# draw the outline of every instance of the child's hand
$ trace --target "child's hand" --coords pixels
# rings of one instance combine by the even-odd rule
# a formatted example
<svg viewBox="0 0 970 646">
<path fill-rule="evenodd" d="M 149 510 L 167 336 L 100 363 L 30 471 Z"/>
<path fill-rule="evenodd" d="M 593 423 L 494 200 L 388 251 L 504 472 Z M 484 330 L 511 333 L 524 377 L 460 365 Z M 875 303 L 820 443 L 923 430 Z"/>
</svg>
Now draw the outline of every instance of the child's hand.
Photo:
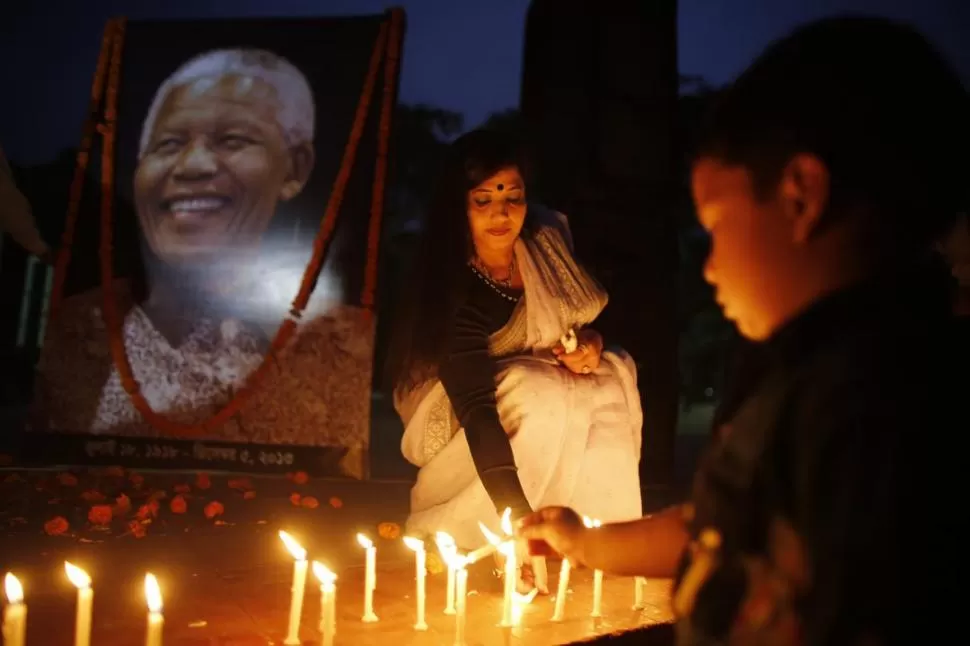
<svg viewBox="0 0 970 646">
<path fill-rule="evenodd" d="M 586 530 L 579 515 L 571 509 L 563 507 L 548 507 L 526 516 L 519 520 L 516 530 L 517 536 L 528 541 L 530 554 L 539 556 L 548 554 L 550 549 L 566 558 L 575 564 L 582 564 L 584 560 L 583 547 Z"/>
</svg>

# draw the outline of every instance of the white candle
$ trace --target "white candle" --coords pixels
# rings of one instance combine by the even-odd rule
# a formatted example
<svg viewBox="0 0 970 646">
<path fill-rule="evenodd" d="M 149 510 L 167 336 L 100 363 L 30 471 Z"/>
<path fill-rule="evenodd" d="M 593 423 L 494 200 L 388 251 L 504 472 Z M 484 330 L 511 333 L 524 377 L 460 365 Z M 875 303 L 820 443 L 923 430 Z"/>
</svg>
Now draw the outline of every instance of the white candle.
<svg viewBox="0 0 970 646">
<path fill-rule="evenodd" d="M 593 601 L 591 617 L 597 618 L 602 616 L 601 609 L 602 597 L 603 575 L 602 570 L 594 570 Z M 584 516 L 583 520 L 584 524 L 587 528 L 598 528 L 602 525 L 601 521 L 589 518 Z"/>
<path fill-rule="evenodd" d="M 426 553 L 423 542 L 419 539 L 407 536 L 403 539 L 407 547 L 415 552 L 416 561 L 416 594 L 417 598 L 416 621 L 414 627 L 415 630 L 423 631 L 429 629 L 425 619 L 426 591 L 425 583 L 426 581 Z"/>
<path fill-rule="evenodd" d="M 148 609 L 149 609 L 146 638 L 146 646 L 162 646 L 162 635 L 164 620 L 162 613 L 162 596 L 157 580 L 153 574 L 149 573 L 145 576 L 145 592 Z"/>
<path fill-rule="evenodd" d="M 510 541 L 506 541 L 503 545 L 511 546 L 511 549 L 502 550 L 506 560 L 505 567 L 505 580 L 503 604 L 502 626 L 509 627 L 514 625 L 513 606 L 513 596 L 516 590 L 516 582 L 518 571 L 514 547 L 514 543 Z"/>
<path fill-rule="evenodd" d="M 335 587 L 336 575 L 321 563 L 314 561 L 312 565 L 314 574 L 320 583 L 321 601 L 321 615 L 319 629 L 322 635 L 322 646 L 333 646 L 336 629 L 335 612 Z"/>
<path fill-rule="evenodd" d="M 568 560 L 563 558 L 560 569 L 554 613 L 551 621 L 562 621 L 564 614 L 564 606 L 568 590 L 568 586 L 570 575 L 570 564 Z"/>
<path fill-rule="evenodd" d="M 455 639 L 454 646 L 466 646 L 465 639 L 466 615 L 467 589 L 467 581 L 468 573 L 465 567 L 466 559 L 456 555 L 451 568 L 456 572 L 456 624 Z"/>
<path fill-rule="evenodd" d="M 691 547 L 693 554 L 691 563 L 684 574 L 671 600 L 671 606 L 676 616 L 684 617 L 690 614 L 699 591 L 715 566 L 717 554 L 721 548 L 722 540 L 720 533 L 712 528 L 705 528 Z"/>
<path fill-rule="evenodd" d="M 594 570 L 593 604 L 591 613 L 591 617 L 598 618 L 602 616 L 601 608 L 602 598 L 603 576 L 603 570 Z"/>
<path fill-rule="evenodd" d="M 480 528 L 489 542 L 494 545 L 505 558 L 503 609 L 501 623 L 501 627 L 510 627 L 514 626 L 513 599 L 518 573 L 514 540 L 512 540 L 512 530 L 510 516 L 511 510 L 507 507 L 501 519 L 502 532 L 506 535 L 505 541 L 490 531 L 483 523 L 479 522 Z"/>
<path fill-rule="evenodd" d="M 26 620 L 27 609 L 24 600 L 24 594 L 22 586 L 17 578 L 11 573 L 6 573 L 4 583 L 6 602 L 3 617 L 2 632 L 4 644 L 8 646 L 24 646 L 25 642 Z"/>
<path fill-rule="evenodd" d="M 448 534 L 444 532 L 436 532 L 436 543 L 443 560 L 447 566 L 447 577 L 445 614 L 452 615 L 456 613 L 455 604 L 455 594 L 456 574 L 455 565 L 457 561 L 455 557 L 457 553 L 457 547 L 452 537 Z"/>
<path fill-rule="evenodd" d="M 85 571 L 65 561 L 65 570 L 70 581 L 78 590 L 75 632 L 75 646 L 89 646 L 92 621 L 93 601 L 93 591 L 91 587 L 91 579 Z"/>
<path fill-rule="evenodd" d="M 299 636 L 300 625 L 308 565 L 306 550 L 294 539 L 284 531 L 280 531 L 279 536 L 294 559 L 294 571 L 291 592 L 291 600 L 287 634 L 283 643 L 287 646 L 298 646 L 301 642 Z"/>
<path fill-rule="evenodd" d="M 365 589 L 364 610 L 362 618 L 362 622 L 377 622 L 378 618 L 373 609 L 373 594 L 376 587 L 376 548 L 371 540 L 365 535 L 358 533 L 357 536 L 358 543 L 365 548 L 366 556 L 365 579 Z"/>
<path fill-rule="evenodd" d="M 532 559 L 536 590 L 546 595 L 549 591 L 548 584 L 548 575 L 546 558 L 543 556 L 537 556 Z"/>
<path fill-rule="evenodd" d="M 633 608 L 635 610 L 641 610 L 645 608 L 644 594 L 647 581 L 644 577 L 635 577 L 635 596 Z"/>
</svg>

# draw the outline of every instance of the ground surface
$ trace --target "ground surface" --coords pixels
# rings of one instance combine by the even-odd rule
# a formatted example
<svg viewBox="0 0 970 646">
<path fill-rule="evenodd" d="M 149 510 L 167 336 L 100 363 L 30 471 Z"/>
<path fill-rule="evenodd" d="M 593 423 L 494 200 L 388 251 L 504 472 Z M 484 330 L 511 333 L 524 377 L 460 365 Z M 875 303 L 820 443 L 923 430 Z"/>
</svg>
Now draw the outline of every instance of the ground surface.
<svg viewBox="0 0 970 646">
<path fill-rule="evenodd" d="M 454 618 L 443 614 L 445 574 L 433 573 L 428 577 L 428 632 L 414 632 L 414 557 L 399 541 L 400 526 L 406 517 L 409 485 L 405 482 L 301 481 L 302 477 L 263 477 L 132 472 L 119 469 L 20 471 L 9 468 L 0 472 L 0 571 L 14 571 L 25 584 L 29 611 L 28 642 L 29 646 L 69 645 L 73 637 L 74 591 L 64 576 L 63 563 L 66 559 L 86 569 L 95 581 L 93 645 L 111 646 L 143 643 L 145 630 L 144 573 L 149 570 L 159 577 L 165 596 L 165 644 L 183 646 L 281 644 L 285 632 L 292 564 L 276 534 L 284 528 L 302 541 L 314 557 L 338 572 L 337 644 L 453 645 Z M 649 581 L 646 610 L 633 612 L 633 580 L 607 577 L 604 585 L 603 620 L 590 620 L 592 577 L 588 571 L 573 572 L 564 623 L 551 623 L 552 597 L 538 597 L 524 614 L 522 626 L 511 635 L 497 627 L 501 605 L 500 590 L 485 568 L 472 573 L 469 585 L 468 645 L 509 643 L 560 644 L 611 631 L 668 620 L 666 581 Z M 363 583 L 362 552 L 353 539 L 358 530 L 371 534 L 378 546 L 378 587 L 374 603 L 381 622 L 368 625 L 360 622 Z M 318 643 L 319 593 L 311 582 L 307 588 L 302 637 L 305 644 Z M 554 589 L 559 563 L 550 563 L 550 578 Z"/>
</svg>

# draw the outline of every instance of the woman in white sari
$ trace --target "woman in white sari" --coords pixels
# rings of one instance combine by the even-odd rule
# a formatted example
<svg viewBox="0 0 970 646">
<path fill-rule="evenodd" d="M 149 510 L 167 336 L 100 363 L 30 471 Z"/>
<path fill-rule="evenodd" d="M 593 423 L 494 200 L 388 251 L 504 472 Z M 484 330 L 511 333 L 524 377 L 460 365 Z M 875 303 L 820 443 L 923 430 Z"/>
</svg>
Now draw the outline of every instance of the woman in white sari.
<svg viewBox="0 0 970 646">
<path fill-rule="evenodd" d="M 608 300 L 604 290 L 575 262 L 565 216 L 527 203 L 522 161 L 514 144 L 499 134 L 477 130 L 458 139 L 451 147 L 431 205 L 409 298 L 391 351 L 390 370 L 395 383 L 395 405 L 406 426 L 401 448 L 406 459 L 421 468 L 412 492 L 407 531 L 420 537 L 442 530 L 451 534 L 462 549 L 473 549 L 486 543 L 478 522 L 498 531 L 500 514 L 509 507 L 514 519 L 541 507 L 563 505 L 605 522 L 633 519 L 642 515 L 638 471 L 642 420 L 634 364 L 622 350 L 604 350 L 602 337 L 590 328 Z M 574 330 L 576 347 L 570 348 Z"/>
</svg>

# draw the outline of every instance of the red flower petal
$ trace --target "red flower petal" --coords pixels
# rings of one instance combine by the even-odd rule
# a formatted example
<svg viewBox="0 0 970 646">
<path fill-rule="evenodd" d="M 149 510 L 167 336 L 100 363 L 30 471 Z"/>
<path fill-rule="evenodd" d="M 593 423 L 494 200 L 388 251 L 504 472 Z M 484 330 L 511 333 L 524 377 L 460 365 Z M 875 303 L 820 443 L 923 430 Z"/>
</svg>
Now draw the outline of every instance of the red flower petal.
<svg viewBox="0 0 970 646">
<path fill-rule="evenodd" d="M 185 499 L 182 495 L 176 495 L 170 502 L 170 509 L 172 513 L 179 514 L 184 514 L 187 510 L 187 503 Z"/>
<path fill-rule="evenodd" d="M 69 528 L 69 523 L 63 516 L 56 516 L 45 523 L 44 528 L 45 533 L 51 536 L 58 536 L 66 533 Z"/>
<path fill-rule="evenodd" d="M 107 505 L 95 505 L 89 510 L 88 521 L 95 525 L 102 526 L 110 524 L 113 514 L 111 506 Z"/>
<path fill-rule="evenodd" d="M 224 512 L 224 507 L 221 502 L 216 501 L 212 501 L 205 506 L 204 510 L 204 514 L 207 519 L 212 519 L 223 514 Z"/>
</svg>

